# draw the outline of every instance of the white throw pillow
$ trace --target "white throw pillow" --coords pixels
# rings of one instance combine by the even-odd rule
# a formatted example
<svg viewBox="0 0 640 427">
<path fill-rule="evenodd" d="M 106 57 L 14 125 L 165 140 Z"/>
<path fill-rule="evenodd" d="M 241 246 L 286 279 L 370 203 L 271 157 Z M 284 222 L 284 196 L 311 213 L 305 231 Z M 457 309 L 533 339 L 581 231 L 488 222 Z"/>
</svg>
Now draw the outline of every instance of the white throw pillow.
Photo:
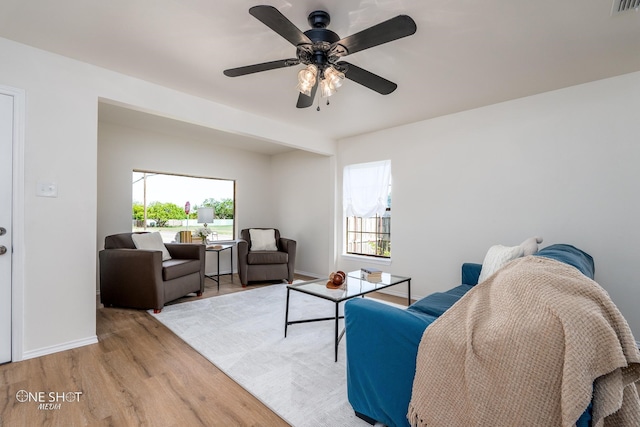
<svg viewBox="0 0 640 427">
<path fill-rule="evenodd" d="M 484 259 L 480 275 L 477 283 L 481 283 L 498 270 L 511 261 L 522 256 L 523 256 L 524 251 L 522 246 L 509 247 L 501 245 L 493 245 L 488 251 Z"/>
<path fill-rule="evenodd" d="M 537 237 L 532 237 L 526 240 L 519 245 L 523 248 L 523 256 L 527 256 L 532 255 L 538 252 L 538 244 L 542 243 L 543 239 L 541 237 L 535 236 Z"/>
<path fill-rule="evenodd" d="M 275 229 L 250 229 L 251 249 L 253 251 L 266 250 L 273 251 L 277 251 L 277 247 L 275 239 Z"/>
<path fill-rule="evenodd" d="M 137 249 L 152 250 L 158 251 L 162 251 L 162 260 L 165 261 L 171 259 L 171 257 L 165 245 L 159 232 L 150 233 L 132 234 L 132 239 Z"/>
</svg>

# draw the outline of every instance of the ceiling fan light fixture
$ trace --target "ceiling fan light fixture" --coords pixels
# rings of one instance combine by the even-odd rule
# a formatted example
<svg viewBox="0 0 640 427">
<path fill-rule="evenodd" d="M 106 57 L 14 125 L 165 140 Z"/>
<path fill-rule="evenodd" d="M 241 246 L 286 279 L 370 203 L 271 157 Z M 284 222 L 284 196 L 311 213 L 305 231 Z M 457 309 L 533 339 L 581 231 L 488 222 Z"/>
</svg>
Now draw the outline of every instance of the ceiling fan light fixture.
<svg viewBox="0 0 640 427">
<path fill-rule="evenodd" d="M 321 96 L 326 98 L 332 95 L 336 92 L 336 88 L 333 86 L 329 80 L 325 78 L 325 79 L 321 80 L 320 85 Z"/>
<path fill-rule="evenodd" d="M 332 66 L 328 66 L 322 73 L 322 79 L 320 83 L 321 97 L 328 97 L 334 94 L 341 85 L 345 77 L 344 73 L 341 72 Z"/>
<path fill-rule="evenodd" d="M 301 93 L 305 95 L 310 97 L 313 87 L 313 85 L 301 84 L 299 83 L 297 86 L 297 90 Z"/>
<path fill-rule="evenodd" d="M 298 85 L 297 87 L 298 91 L 308 96 L 310 96 L 312 90 L 315 85 L 318 71 L 317 67 L 313 64 L 311 64 L 306 67 L 298 72 Z"/>
<path fill-rule="evenodd" d="M 346 75 L 331 66 L 324 71 L 324 76 L 325 80 L 328 80 L 332 88 L 336 89 L 342 86 L 343 81 Z"/>
<path fill-rule="evenodd" d="M 344 61 L 337 62 L 342 57 L 415 34 L 417 27 L 415 21 L 407 15 L 399 15 L 343 38 L 327 28 L 330 22 L 330 16 L 326 11 L 318 10 L 310 13 L 308 19 L 311 29 L 303 32 L 275 7 L 270 5 L 257 5 L 248 9 L 250 14 L 286 40 L 296 48 L 296 57 L 266 62 L 224 70 L 224 76 L 235 77 L 302 64 L 308 65 L 298 72 L 298 97 L 297 108 L 306 108 L 311 106 L 319 86 L 323 97 L 331 96 L 342 84 L 345 78 L 355 82 L 382 95 L 388 95 L 398 88 L 396 84 L 375 74 Z M 640 1 L 640 0 L 615 0 L 620 1 Z"/>
</svg>

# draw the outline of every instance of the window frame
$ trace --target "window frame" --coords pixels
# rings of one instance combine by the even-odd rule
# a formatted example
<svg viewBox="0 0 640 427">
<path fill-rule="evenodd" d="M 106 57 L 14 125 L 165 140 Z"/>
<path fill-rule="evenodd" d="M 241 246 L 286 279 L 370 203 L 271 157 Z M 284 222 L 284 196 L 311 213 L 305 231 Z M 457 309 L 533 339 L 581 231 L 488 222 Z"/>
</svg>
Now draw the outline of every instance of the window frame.
<svg viewBox="0 0 640 427">
<path fill-rule="evenodd" d="M 133 168 L 131 171 L 132 177 L 136 174 L 160 175 L 172 177 L 197 179 L 229 182 L 232 186 L 232 199 L 233 207 L 232 212 L 231 237 L 227 238 L 209 241 L 218 243 L 235 241 L 236 237 L 236 186 L 237 182 L 233 179 L 194 175 L 170 172 L 163 172 L 140 169 Z M 203 203 L 207 198 L 197 203 L 190 201 L 191 208 L 189 217 L 197 213 L 197 206 L 210 206 Z M 197 219 L 189 218 L 188 229 L 193 231 L 200 227 Z M 133 187 L 134 183 L 132 180 L 132 196 L 131 205 L 133 210 L 134 203 L 139 201 L 133 199 Z M 135 223 L 135 219 L 132 211 L 132 230 L 136 231 Z M 149 226 L 145 223 L 142 228 L 146 230 Z M 220 199 L 210 197 L 217 201 Z M 144 205 L 144 201 L 138 202 Z M 178 207 L 184 208 L 184 206 L 178 205 Z M 172 203 L 170 202 L 159 202 L 162 203 Z M 147 201 L 147 206 L 151 203 Z"/>
<path fill-rule="evenodd" d="M 369 162 L 372 163 L 387 163 L 387 173 L 388 184 L 386 192 L 386 208 L 382 215 L 377 211 L 374 216 L 369 217 L 365 217 L 354 215 L 347 215 L 347 212 L 352 213 L 351 209 L 347 207 L 348 199 L 351 196 L 346 194 L 345 179 L 345 172 L 343 172 L 343 192 L 342 197 L 343 209 L 343 219 L 344 240 L 343 255 L 353 257 L 364 257 L 382 262 L 391 260 L 391 199 L 392 187 L 391 166 L 390 159 L 378 162 Z M 352 166 L 357 169 L 368 163 L 355 163 L 344 166 L 343 171 Z M 373 244 L 373 253 L 366 253 L 363 249 L 364 244 Z M 372 221 L 374 224 L 373 228 L 364 226 L 364 221 Z M 374 235 L 373 239 L 365 240 L 361 237 L 365 235 Z M 381 197 L 379 191 L 377 197 Z M 356 250 L 358 246 L 360 250 Z"/>
<path fill-rule="evenodd" d="M 391 259 L 391 209 L 388 205 L 384 216 L 380 217 L 377 213 L 374 217 L 363 217 L 353 216 L 345 217 L 346 221 L 345 230 L 345 254 L 353 256 L 360 256 L 377 258 L 382 259 Z M 365 241 L 361 239 L 353 240 L 349 240 L 352 235 L 362 236 L 366 234 L 371 234 L 375 235 L 374 254 L 369 253 L 352 251 L 348 249 L 353 242 L 359 242 L 361 249 Z M 362 221 L 371 220 L 376 223 L 375 227 L 376 231 L 362 231 Z M 351 219 L 360 223 L 360 230 L 354 230 L 350 231 L 349 224 Z M 384 255 L 385 250 L 379 243 L 384 241 L 388 242 L 388 255 Z M 385 227 L 383 222 L 388 220 L 388 232 L 383 230 Z M 381 239 L 380 236 L 388 236 L 388 239 Z M 381 250 L 383 253 L 379 254 Z"/>
</svg>

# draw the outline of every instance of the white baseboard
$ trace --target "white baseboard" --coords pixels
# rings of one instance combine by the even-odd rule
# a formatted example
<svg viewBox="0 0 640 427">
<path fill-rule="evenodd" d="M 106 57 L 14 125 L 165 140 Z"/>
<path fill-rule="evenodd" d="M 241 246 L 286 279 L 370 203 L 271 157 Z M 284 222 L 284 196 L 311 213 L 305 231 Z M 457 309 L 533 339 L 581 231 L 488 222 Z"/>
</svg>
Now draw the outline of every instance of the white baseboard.
<svg viewBox="0 0 640 427">
<path fill-rule="evenodd" d="M 298 270 L 294 270 L 296 274 L 307 276 L 315 278 L 321 278 L 321 276 L 316 273 L 307 272 Z M 328 274 L 327 277 L 328 279 Z"/>
<path fill-rule="evenodd" d="M 59 344 L 53 346 L 45 347 L 38 349 L 24 352 L 21 360 L 25 360 L 59 352 L 88 345 L 99 343 L 98 342 L 97 336 L 94 336 Z"/>
<path fill-rule="evenodd" d="M 399 297 L 403 298 L 407 298 L 407 292 L 405 291 L 401 291 L 395 290 L 392 288 L 387 288 L 379 291 L 377 291 L 381 293 Z M 414 301 L 420 300 L 426 296 L 419 295 L 415 295 L 412 291 L 411 298 Z"/>
</svg>

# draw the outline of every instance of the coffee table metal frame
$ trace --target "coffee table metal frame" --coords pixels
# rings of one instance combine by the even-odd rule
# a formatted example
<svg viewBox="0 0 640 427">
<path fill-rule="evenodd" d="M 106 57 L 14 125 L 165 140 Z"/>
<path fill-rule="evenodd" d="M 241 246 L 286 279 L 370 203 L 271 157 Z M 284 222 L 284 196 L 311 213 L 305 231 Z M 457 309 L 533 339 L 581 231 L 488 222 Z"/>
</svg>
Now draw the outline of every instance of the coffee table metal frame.
<svg viewBox="0 0 640 427">
<path fill-rule="evenodd" d="M 288 326 L 294 324 L 333 320 L 335 321 L 335 360 L 337 363 L 338 357 L 338 345 L 345 332 L 345 327 L 339 332 L 339 320 L 345 316 L 339 316 L 339 304 L 347 300 L 358 297 L 364 297 L 366 294 L 404 283 L 407 283 L 408 292 L 407 297 L 407 305 L 411 305 L 411 278 L 383 273 L 381 282 L 371 282 L 367 281 L 361 277 L 361 271 L 348 272 L 345 284 L 340 289 L 331 289 L 326 287 L 327 279 L 320 279 L 287 285 L 287 292 L 284 335 L 286 339 Z M 315 318 L 289 321 L 289 310 L 290 292 L 292 290 L 328 300 L 335 303 L 335 315 L 331 317 Z"/>
</svg>

